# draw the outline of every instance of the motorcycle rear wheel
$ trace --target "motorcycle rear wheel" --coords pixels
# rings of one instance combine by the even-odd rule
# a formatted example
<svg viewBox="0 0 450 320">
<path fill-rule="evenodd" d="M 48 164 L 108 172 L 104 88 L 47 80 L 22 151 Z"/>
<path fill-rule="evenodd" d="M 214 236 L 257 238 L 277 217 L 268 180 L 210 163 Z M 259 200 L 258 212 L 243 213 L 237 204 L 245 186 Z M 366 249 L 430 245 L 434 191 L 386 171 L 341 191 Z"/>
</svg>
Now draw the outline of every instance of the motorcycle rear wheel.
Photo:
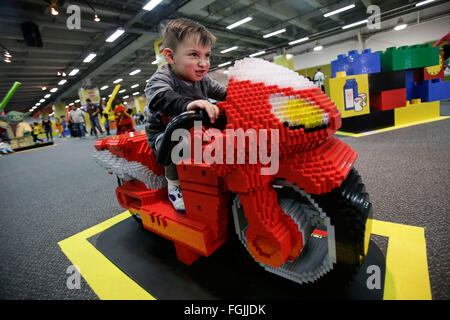
<svg viewBox="0 0 450 320">
<path fill-rule="evenodd" d="M 285 263 L 277 269 L 260 263 L 265 270 L 299 283 L 313 282 L 324 276 L 336 283 L 344 285 L 351 281 L 361 266 L 367 250 L 371 227 L 368 219 L 372 217 L 372 209 L 368 195 L 365 191 L 365 187 L 356 169 L 352 168 L 344 182 L 337 188 L 328 193 L 320 195 L 307 194 L 296 186 L 280 181 L 274 181 L 274 187 L 278 183 L 276 190 L 278 194 L 279 202 L 283 210 L 295 220 L 304 220 L 304 215 L 311 219 L 311 210 L 316 212 L 313 219 L 321 223 L 309 221 L 313 227 L 299 227 L 312 233 L 315 228 L 328 231 L 328 239 L 326 253 L 328 257 L 320 258 L 324 254 L 323 245 L 316 237 L 311 237 L 311 233 L 306 235 L 307 241 L 302 252 L 294 261 Z M 232 204 L 236 231 L 243 245 L 247 248 L 247 242 L 245 234 L 248 224 L 237 194 Z"/>
</svg>

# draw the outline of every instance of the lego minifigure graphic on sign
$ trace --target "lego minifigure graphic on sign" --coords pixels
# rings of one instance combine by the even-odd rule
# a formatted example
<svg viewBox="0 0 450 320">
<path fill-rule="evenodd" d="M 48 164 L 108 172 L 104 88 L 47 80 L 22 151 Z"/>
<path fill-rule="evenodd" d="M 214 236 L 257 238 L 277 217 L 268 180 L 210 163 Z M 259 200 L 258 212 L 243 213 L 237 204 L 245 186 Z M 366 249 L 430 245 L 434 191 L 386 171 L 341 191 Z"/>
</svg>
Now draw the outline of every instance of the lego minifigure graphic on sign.
<svg viewBox="0 0 450 320">
<path fill-rule="evenodd" d="M 359 112 L 363 110 L 363 109 L 367 104 L 367 95 L 364 93 L 360 94 L 354 99 L 354 107 L 355 111 Z"/>
</svg>

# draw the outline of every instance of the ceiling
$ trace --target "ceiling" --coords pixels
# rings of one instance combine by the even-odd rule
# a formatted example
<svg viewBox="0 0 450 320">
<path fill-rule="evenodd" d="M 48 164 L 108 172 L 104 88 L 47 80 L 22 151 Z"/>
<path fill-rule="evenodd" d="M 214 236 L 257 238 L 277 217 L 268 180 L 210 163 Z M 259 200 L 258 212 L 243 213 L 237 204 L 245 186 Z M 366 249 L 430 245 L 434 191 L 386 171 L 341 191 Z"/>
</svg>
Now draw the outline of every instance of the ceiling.
<svg viewBox="0 0 450 320">
<path fill-rule="evenodd" d="M 11 63 L 0 61 L 0 100 L 4 97 L 15 80 L 22 83 L 5 110 L 27 111 L 47 95 L 52 94 L 34 110 L 39 110 L 56 102 L 70 103 L 78 99 L 78 89 L 84 84 L 92 84 L 99 87 L 108 86 L 100 95 L 107 96 L 115 86 L 114 80 L 121 78 L 122 97 L 137 92 L 143 93 L 145 82 L 157 68 L 152 63 L 155 59 L 154 42 L 160 35 L 160 31 L 166 21 L 178 17 L 187 17 L 202 23 L 219 39 L 212 48 L 211 71 L 221 64 L 264 50 L 267 55 L 286 49 L 296 49 L 288 42 L 308 36 L 310 42 L 344 33 L 342 26 L 368 18 L 367 9 L 370 5 L 379 5 L 383 20 L 442 5 L 448 1 L 435 1 L 419 8 L 414 5 L 420 1 L 396 0 L 187 0 L 164 0 L 151 11 L 141 9 L 149 0 L 100 0 L 78 1 L 73 0 L 59 1 L 62 5 L 57 16 L 50 15 L 50 3 L 58 0 L 1 0 L 0 5 L 0 45 L 12 54 Z M 32 22 L 38 26 L 42 41 L 42 47 L 26 45 L 21 27 L 23 22 Z M 66 24 L 72 13 L 66 10 L 71 5 L 77 5 L 81 11 L 80 29 L 69 30 Z M 124 28 L 125 33 L 113 43 L 104 42 L 119 27 Z M 352 3 L 356 4 L 353 9 L 325 18 L 325 13 L 347 6 Z M 253 17 L 250 21 L 230 31 L 227 26 L 246 17 Z M 263 35 L 285 28 L 286 32 L 266 39 Z M 437 10 L 429 14 L 430 18 L 450 13 L 447 6 L 447 11 Z M 91 51 L 97 56 L 89 63 L 82 62 Z M 220 51 L 237 45 L 236 50 L 226 53 Z M 67 75 L 75 68 L 80 70 L 75 76 Z M 100 22 L 94 21 L 94 9 L 100 18 Z M 137 75 L 129 75 L 135 69 L 142 70 Z M 57 76 L 58 72 L 65 72 L 67 76 Z M 68 80 L 63 85 L 57 85 L 63 79 Z M 57 88 L 57 92 L 49 93 L 51 88 Z"/>
</svg>

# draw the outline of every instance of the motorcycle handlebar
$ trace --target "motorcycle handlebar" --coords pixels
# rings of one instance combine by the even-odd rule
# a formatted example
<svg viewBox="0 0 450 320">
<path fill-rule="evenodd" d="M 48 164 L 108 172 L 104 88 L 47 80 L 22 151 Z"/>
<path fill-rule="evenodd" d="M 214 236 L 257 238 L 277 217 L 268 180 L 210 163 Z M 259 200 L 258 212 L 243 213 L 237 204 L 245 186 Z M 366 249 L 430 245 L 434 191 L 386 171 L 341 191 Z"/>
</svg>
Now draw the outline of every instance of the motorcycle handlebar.
<svg viewBox="0 0 450 320">
<path fill-rule="evenodd" d="M 159 148 L 157 158 L 157 162 L 161 165 L 166 166 L 171 163 L 171 152 L 173 148 L 179 141 L 171 141 L 172 134 L 175 130 L 181 128 L 185 129 L 189 129 L 193 126 L 195 121 L 201 121 L 203 126 L 208 127 L 213 126 L 208 115 L 204 110 L 200 109 L 193 110 L 187 111 L 171 119 L 166 128 L 163 134 L 162 140 Z M 226 118 L 224 113 L 220 113 L 219 118 L 214 125 L 216 127 L 225 127 L 226 122 Z"/>
</svg>

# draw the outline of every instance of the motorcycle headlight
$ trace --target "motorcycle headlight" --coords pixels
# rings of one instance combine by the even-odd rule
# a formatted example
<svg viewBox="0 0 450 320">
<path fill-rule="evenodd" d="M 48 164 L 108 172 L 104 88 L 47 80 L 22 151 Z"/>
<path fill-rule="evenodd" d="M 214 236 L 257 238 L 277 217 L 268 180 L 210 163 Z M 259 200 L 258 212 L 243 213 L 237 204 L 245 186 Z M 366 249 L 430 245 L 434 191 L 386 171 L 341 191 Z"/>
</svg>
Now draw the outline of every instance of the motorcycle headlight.
<svg viewBox="0 0 450 320">
<path fill-rule="evenodd" d="M 269 102 L 272 108 L 272 113 L 282 122 L 292 130 L 297 129 L 304 128 L 305 130 L 312 131 L 315 129 L 321 129 L 325 126 L 329 126 L 329 115 L 318 106 L 309 100 L 301 98 L 298 96 L 287 96 L 279 93 L 277 94 L 272 94 L 269 98 Z"/>
</svg>

